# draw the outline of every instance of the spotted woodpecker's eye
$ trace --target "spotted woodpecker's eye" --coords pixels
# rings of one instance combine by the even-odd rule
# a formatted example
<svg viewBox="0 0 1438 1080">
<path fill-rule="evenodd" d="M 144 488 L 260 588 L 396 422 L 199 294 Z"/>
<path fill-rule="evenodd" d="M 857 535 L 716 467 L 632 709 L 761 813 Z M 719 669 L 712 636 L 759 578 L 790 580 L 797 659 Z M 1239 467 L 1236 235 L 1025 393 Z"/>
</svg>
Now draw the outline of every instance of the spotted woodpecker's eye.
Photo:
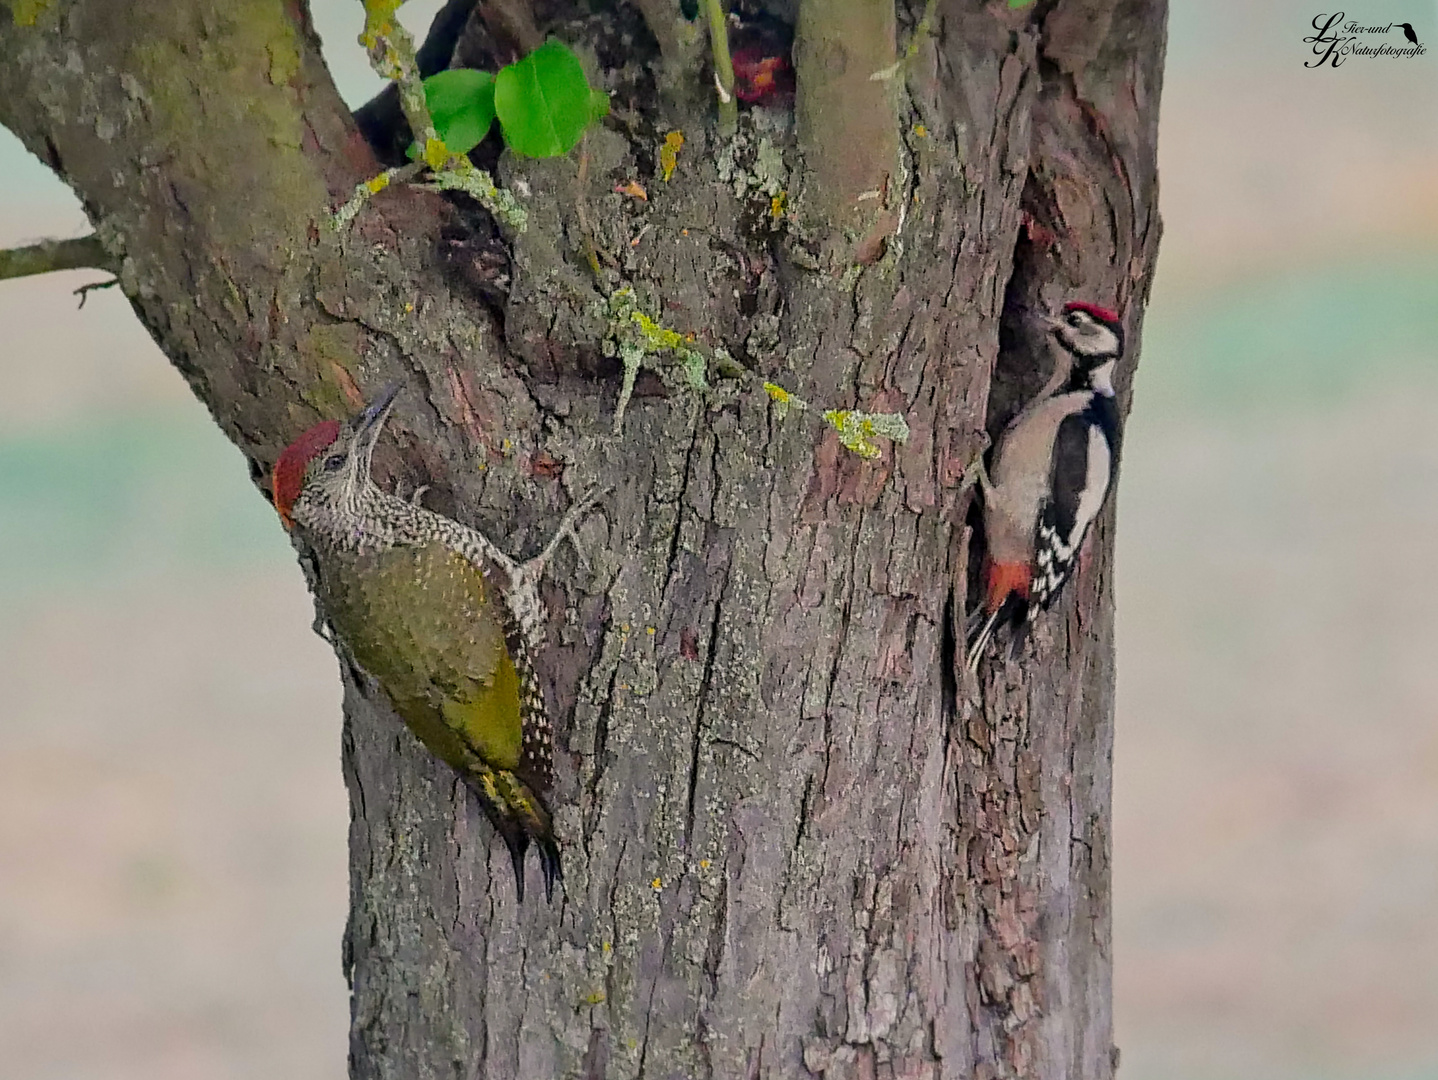
<svg viewBox="0 0 1438 1080">
<path fill-rule="evenodd" d="M 339 470 L 344 464 L 347 457 L 343 454 L 333 454 L 324 461 L 322 468 L 327 472 L 333 472 Z"/>
<path fill-rule="evenodd" d="M 1076 329 L 1081 327 L 1084 321 L 1082 313 L 1076 311 L 1070 313 L 1067 317 L 1068 324 Z"/>
</svg>

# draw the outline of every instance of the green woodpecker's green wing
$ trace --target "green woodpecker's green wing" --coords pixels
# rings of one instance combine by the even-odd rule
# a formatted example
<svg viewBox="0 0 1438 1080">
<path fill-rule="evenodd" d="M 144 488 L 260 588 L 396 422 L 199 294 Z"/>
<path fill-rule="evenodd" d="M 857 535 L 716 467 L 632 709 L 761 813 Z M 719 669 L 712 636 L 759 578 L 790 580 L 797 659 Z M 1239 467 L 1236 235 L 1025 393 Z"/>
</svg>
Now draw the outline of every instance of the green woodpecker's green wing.
<svg viewBox="0 0 1438 1080">
<path fill-rule="evenodd" d="M 345 553 L 326 560 L 321 573 L 321 597 L 326 614 L 357 662 L 381 684 L 403 719 L 432 752 L 469 777 L 480 764 L 513 771 L 520 762 L 523 735 L 519 678 L 507 645 L 502 616 L 479 568 L 443 544 L 432 543 L 419 547 L 397 546 L 380 552 L 357 555 Z"/>
</svg>

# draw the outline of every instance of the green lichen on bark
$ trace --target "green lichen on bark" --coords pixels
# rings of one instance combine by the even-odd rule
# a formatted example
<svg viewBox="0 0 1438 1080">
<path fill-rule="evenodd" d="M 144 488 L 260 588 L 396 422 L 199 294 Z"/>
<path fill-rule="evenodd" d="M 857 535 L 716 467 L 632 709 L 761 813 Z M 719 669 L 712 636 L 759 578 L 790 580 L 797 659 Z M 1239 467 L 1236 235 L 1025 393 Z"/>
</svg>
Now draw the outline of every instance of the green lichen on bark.
<svg viewBox="0 0 1438 1080">
<path fill-rule="evenodd" d="M 685 336 L 658 323 L 640 308 L 633 288 L 623 287 L 611 294 L 608 300 L 609 330 L 604 343 L 606 355 L 618 356 L 623 366 L 623 379 L 615 412 L 614 433 L 621 434 L 625 414 L 640 368 L 647 366 L 682 388 L 698 392 L 708 391 L 707 362 L 702 353 L 691 347 Z M 673 362 L 661 360 L 667 354 Z"/>
<path fill-rule="evenodd" d="M 218 6 L 205 12 L 176 10 L 175 17 L 194 21 L 193 32 L 139 33 L 129 54 L 127 87 L 139 105 L 155 114 L 153 129 L 169 152 L 193 160 L 187 180 L 200 190 L 181 194 L 187 201 L 207 208 L 199 227 L 211 229 L 220 245 L 240 247 L 253 244 L 256 236 L 293 243 L 306 234 L 312 208 L 327 201 L 323 180 L 302 150 L 304 131 L 298 92 L 290 83 L 299 66 L 300 47 L 295 28 L 279 5 L 251 4 L 241 12 Z M 140 8 L 123 16 L 141 22 L 166 16 Z M 195 66 L 206 68 L 212 77 L 199 82 L 192 77 Z"/>
<path fill-rule="evenodd" d="M 12 19 L 15 25 L 26 27 L 34 26 L 39 18 L 52 5 L 52 0 L 15 0 L 11 6 Z"/>
</svg>

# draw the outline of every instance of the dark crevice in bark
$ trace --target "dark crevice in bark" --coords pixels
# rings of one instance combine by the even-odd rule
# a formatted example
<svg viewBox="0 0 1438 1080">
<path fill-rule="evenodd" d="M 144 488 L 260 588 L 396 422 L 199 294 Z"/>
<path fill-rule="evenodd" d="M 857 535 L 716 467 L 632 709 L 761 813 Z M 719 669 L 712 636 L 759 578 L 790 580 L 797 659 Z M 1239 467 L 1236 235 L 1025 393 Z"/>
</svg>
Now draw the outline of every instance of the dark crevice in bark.
<svg viewBox="0 0 1438 1080">
<path fill-rule="evenodd" d="M 955 592 L 951 588 L 946 595 L 942 614 L 940 648 L 940 686 L 941 718 L 943 723 L 946 744 L 955 719 L 958 714 L 959 671 L 964 660 L 958 645 L 960 635 L 958 631 L 961 614 L 955 602 Z M 944 760 L 948 761 L 947 744 Z"/>
<path fill-rule="evenodd" d="M 713 690 L 713 677 L 720 640 L 721 619 L 725 610 L 724 597 L 727 581 L 721 584 L 719 595 L 716 599 L 704 656 L 704 666 L 698 690 L 698 706 L 694 725 L 688 776 L 684 837 L 685 849 L 692 848 L 696 800 L 699 778 L 700 759 L 706 727 L 705 716 Z"/>
<path fill-rule="evenodd" d="M 606 1030 L 599 1028 L 593 1028 L 590 1033 L 588 1045 L 580 1066 L 582 1080 L 606 1080 L 608 1069 L 609 1046 Z"/>
<path fill-rule="evenodd" d="M 617 665 L 611 673 L 604 697 L 600 703 L 596 719 L 592 772 L 586 788 L 591 806 L 597 808 L 599 804 L 599 793 L 610 759 L 608 744 L 612 709 L 619 676 L 619 669 Z M 598 821 L 592 821 L 587 824 L 585 831 L 586 839 L 592 835 Z"/>
<path fill-rule="evenodd" d="M 1020 206 L 1020 226 L 1014 244 L 1011 272 L 1006 286 L 1000 325 L 999 349 L 991 384 L 986 429 L 991 441 L 997 439 L 1014 415 L 1042 387 L 1051 374 L 1054 357 L 1049 347 L 1048 334 L 1039 319 L 1047 313 L 1040 292 L 1054 278 L 1054 263 L 1047 253 L 1058 240 L 1060 226 L 1052 197 L 1032 170 L 1024 181 Z"/>
</svg>

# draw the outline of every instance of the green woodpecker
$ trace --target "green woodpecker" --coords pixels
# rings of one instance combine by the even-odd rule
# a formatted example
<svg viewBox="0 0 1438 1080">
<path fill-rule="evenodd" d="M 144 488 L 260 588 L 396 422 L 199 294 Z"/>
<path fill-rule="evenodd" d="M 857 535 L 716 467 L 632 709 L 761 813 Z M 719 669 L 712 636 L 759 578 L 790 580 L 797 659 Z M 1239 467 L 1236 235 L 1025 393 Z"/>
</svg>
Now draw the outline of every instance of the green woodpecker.
<svg viewBox="0 0 1438 1080">
<path fill-rule="evenodd" d="M 585 500 L 571 508 L 545 550 L 527 562 L 517 564 L 479 531 L 380 490 L 371 478 L 371 457 L 399 388 L 393 386 L 347 424 L 328 420 L 309 429 L 282 453 L 272 475 L 275 506 L 287 527 L 298 532 L 315 553 L 317 596 L 324 615 L 353 660 L 380 684 L 400 717 L 427 748 L 454 769 L 477 796 L 511 854 L 519 898 L 523 901 L 525 855 L 531 842 L 538 848 L 548 898 L 561 874 L 560 854 L 545 797 L 552 783 L 552 728 L 531 661 L 544 638 L 543 611 L 536 586 L 547 562 L 592 500 Z"/>
</svg>

